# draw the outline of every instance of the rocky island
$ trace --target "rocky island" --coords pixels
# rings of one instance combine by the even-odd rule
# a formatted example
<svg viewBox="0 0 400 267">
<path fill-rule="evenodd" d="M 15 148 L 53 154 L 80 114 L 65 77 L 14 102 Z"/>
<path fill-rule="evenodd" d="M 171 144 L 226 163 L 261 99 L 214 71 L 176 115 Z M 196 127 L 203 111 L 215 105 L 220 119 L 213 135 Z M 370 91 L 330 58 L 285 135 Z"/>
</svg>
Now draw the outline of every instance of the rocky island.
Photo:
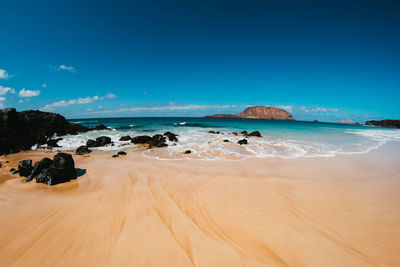
<svg viewBox="0 0 400 267">
<path fill-rule="evenodd" d="M 255 107 L 250 107 L 239 113 L 235 114 L 220 114 L 205 116 L 207 118 L 238 118 L 259 119 L 282 120 L 294 120 L 293 116 L 291 114 L 284 110 L 277 108 L 265 106 L 253 106 Z"/>
</svg>

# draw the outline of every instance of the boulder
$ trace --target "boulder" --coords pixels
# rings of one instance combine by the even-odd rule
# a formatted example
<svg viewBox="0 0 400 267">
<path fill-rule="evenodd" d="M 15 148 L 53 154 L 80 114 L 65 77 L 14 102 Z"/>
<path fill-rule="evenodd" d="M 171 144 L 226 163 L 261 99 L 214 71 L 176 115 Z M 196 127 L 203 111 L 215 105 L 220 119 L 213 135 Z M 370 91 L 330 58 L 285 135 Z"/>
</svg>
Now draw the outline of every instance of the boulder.
<svg viewBox="0 0 400 267">
<path fill-rule="evenodd" d="M 97 146 L 104 146 L 108 144 L 111 144 L 111 138 L 106 136 L 102 136 L 97 138 L 96 139 Z"/>
<path fill-rule="evenodd" d="M 77 155 L 81 155 L 88 154 L 92 152 L 87 146 L 81 145 L 83 146 L 78 147 L 75 153 Z"/>
<path fill-rule="evenodd" d="M 98 145 L 96 141 L 92 139 L 89 139 L 86 143 L 86 145 L 88 148 L 93 147 L 97 147 Z"/>
<path fill-rule="evenodd" d="M 47 168 L 51 165 L 52 161 L 52 160 L 48 158 L 44 158 L 40 161 L 35 163 L 33 169 L 29 175 L 28 177 L 27 175 L 26 182 L 27 182 L 31 181 L 33 178 L 40 174 L 40 173 L 43 169 Z"/>
<path fill-rule="evenodd" d="M 121 141 L 127 141 L 131 140 L 131 138 L 128 134 L 127 136 L 123 136 L 118 140 Z"/>
<path fill-rule="evenodd" d="M 240 132 L 240 133 L 244 135 L 247 135 L 249 133 L 245 130 Z"/>
<path fill-rule="evenodd" d="M 246 135 L 250 137 L 252 137 L 250 136 L 257 137 L 262 137 L 259 131 L 254 131 L 248 134 Z"/>
<path fill-rule="evenodd" d="M 244 145 L 249 143 L 248 142 L 247 139 L 242 139 L 238 141 L 239 146 L 240 145 Z"/>
<path fill-rule="evenodd" d="M 32 160 L 21 160 L 18 165 L 19 175 L 22 176 L 26 177 L 30 175 L 32 171 L 33 167 L 32 164 Z"/>
<path fill-rule="evenodd" d="M 229 140 L 225 139 L 224 138 L 223 142 L 231 142 Z"/>
<path fill-rule="evenodd" d="M 163 134 L 163 135 L 168 137 L 168 139 L 169 141 L 178 142 L 177 136 L 179 135 L 172 133 L 168 131 Z"/>
<path fill-rule="evenodd" d="M 150 148 L 155 147 L 160 147 L 167 146 L 167 144 L 165 144 L 165 140 L 166 141 L 165 137 L 160 134 L 155 134 L 157 135 L 154 135 L 148 143 Z"/>
<path fill-rule="evenodd" d="M 67 182 L 71 180 L 76 178 L 76 174 L 75 167 L 72 155 L 65 153 L 57 153 L 53 158 L 52 162 L 49 167 L 42 169 L 40 173 L 36 177 L 36 183 L 44 183 L 50 185 L 54 185 L 60 183 Z"/>
<path fill-rule="evenodd" d="M 131 139 L 131 143 L 138 144 L 148 144 L 152 138 L 153 137 L 147 136 L 136 136 Z"/>
<path fill-rule="evenodd" d="M 119 155 L 114 155 L 111 157 L 116 158 L 114 157 L 119 157 Z"/>
<path fill-rule="evenodd" d="M 126 155 L 127 153 L 123 151 L 120 151 L 116 154 L 119 155 Z"/>
<path fill-rule="evenodd" d="M 183 153 L 186 154 L 191 154 L 191 150 L 187 150 Z"/>
<path fill-rule="evenodd" d="M 8 171 L 11 172 L 13 172 L 17 169 L 13 168 L 12 168 Z"/>
</svg>

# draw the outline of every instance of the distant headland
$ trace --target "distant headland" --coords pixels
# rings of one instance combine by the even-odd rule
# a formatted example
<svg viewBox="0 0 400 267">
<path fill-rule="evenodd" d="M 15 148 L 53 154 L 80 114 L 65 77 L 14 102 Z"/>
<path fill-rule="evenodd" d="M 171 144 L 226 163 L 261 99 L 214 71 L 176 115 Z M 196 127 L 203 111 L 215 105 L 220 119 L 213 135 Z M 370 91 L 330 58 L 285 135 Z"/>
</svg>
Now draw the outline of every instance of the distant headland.
<svg viewBox="0 0 400 267">
<path fill-rule="evenodd" d="M 205 116 L 207 118 L 239 118 L 260 119 L 283 120 L 294 120 L 293 116 L 291 114 L 284 110 L 277 108 L 265 106 L 253 106 L 255 107 L 250 107 L 239 113 L 235 114 L 220 114 Z"/>
</svg>

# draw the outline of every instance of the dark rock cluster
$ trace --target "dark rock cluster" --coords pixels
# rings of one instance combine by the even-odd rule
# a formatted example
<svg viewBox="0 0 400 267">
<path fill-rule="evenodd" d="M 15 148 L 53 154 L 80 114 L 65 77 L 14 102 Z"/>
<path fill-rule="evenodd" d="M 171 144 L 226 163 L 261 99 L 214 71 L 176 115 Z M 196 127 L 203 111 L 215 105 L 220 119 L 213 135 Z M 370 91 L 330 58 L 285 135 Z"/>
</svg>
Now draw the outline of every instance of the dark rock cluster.
<svg viewBox="0 0 400 267">
<path fill-rule="evenodd" d="M 375 121 L 377 120 L 367 121 L 366 120 L 365 125 L 370 126 L 382 127 L 391 128 L 395 128 L 400 129 L 400 120 L 391 120 L 387 119 L 389 120 L 385 120 Z"/>
<path fill-rule="evenodd" d="M 36 110 L 29 110 L 18 112 L 13 108 L 0 110 L 0 155 L 18 152 L 22 150 L 28 150 L 36 144 L 41 145 L 47 144 L 48 148 L 59 147 L 58 143 L 62 138 L 52 139 L 52 136 L 56 135 L 59 136 L 68 134 L 73 135 L 93 130 L 107 130 L 108 128 L 103 125 L 99 125 L 94 128 L 89 128 L 81 125 L 68 122 L 64 117 L 56 113 L 44 112 Z"/>
<path fill-rule="evenodd" d="M 54 156 L 52 160 L 48 158 L 44 158 L 36 163 L 32 166 L 32 160 L 23 160 L 19 162 L 18 166 L 18 170 L 19 175 L 26 178 L 26 182 L 30 182 L 35 178 L 37 183 L 43 183 L 49 185 L 53 185 L 66 182 L 76 178 L 76 173 L 74 161 L 71 155 L 66 153 L 59 153 Z M 10 168 L 10 172 L 16 173 L 16 170 Z"/>
</svg>

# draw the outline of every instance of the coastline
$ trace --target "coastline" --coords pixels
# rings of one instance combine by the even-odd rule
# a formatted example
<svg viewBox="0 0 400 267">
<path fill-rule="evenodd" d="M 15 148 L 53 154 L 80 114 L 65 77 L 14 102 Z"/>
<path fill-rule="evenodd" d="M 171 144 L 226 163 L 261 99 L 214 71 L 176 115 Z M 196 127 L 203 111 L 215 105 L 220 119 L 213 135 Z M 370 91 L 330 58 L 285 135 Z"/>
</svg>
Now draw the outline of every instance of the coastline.
<svg viewBox="0 0 400 267">
<path fill-rule="evenodd" d="M 279 158 L 251 158 L 238 161 L 217 160 L 213 161 L 195 160 L 158 160 L 145 157 L 140 153 L 131 153 L 121 158 L 113 158 L 105 154 L 94 154 L 74 157 L 76 168 L 86 169 L 86 174 L 71 182 L 50 187 L 42 184 L 26 183 L 18 176 L 8 174 L 9 167 L 15 167 L 19 160 L 30 158 L 36 161 L 46 156 L 51 157 L 54 152 L 30 151 L 0 157 L 0 162 L 11 161 L 0 169 L 0 244 L 7 244 L 0 249 L 0 261 L 7 266 L 28 265 L 32 266 L 119 265 L 181 266 L 194 265 L 204 266 L 217 265 L 240 266 L 244 265 L 301 266 L 351 266 L 380 265 L 395 266 L 400 260 L 400 213 L 398 209 L 400 202 L 398 191 L 400 187 L 399 142 L 390 142 L 366 154 L 340 155 L 332 157 L 283 159 Z"/>
</svg>

